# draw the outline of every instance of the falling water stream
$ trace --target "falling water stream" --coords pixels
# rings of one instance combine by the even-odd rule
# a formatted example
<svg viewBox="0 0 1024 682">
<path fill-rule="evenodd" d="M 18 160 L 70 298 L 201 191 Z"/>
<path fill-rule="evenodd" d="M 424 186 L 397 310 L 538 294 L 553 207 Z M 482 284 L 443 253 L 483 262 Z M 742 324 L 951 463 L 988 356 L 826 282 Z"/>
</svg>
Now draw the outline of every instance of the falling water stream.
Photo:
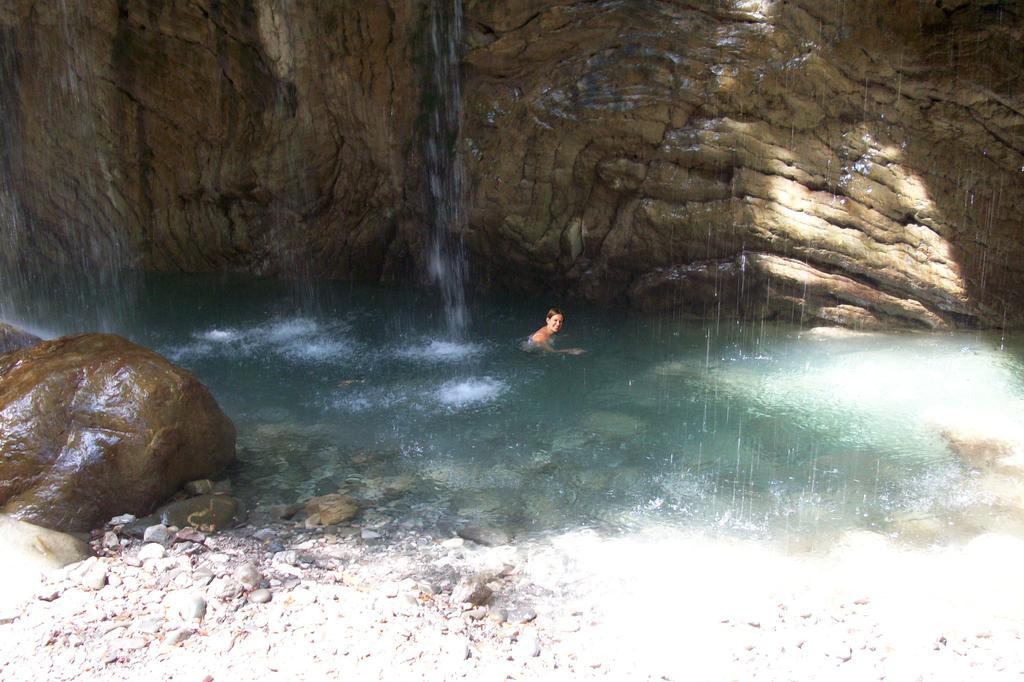
<svg viewBox="0 0 1024 682">
<path fill-rule="evenodd" d="M 428 258 L 430 275 L 441 291 L 449 338 L 459 338 L 464 335 L 468 322 L 465 294 L 467 263 L 462 237 L 465 222 L 464 193 L 464 170 L 459 149 L 461 118 L 461 94 L 459 52 L 462 34 L 462 2 L 450 0 L 433 0 L 430 7 L 431 89 L 425 103 L 429 116 L 429 128 L 426 143 L 426 153 L 432 225 Z"/>
</svg>

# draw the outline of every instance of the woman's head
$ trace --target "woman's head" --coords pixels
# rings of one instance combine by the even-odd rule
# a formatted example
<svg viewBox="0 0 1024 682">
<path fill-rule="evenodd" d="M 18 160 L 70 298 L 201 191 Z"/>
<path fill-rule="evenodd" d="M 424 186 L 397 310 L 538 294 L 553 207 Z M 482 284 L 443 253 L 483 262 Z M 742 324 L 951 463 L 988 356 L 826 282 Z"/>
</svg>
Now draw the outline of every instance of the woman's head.
<svg viewBox="0 0 1024 682">
<path fill-rule="evenodd" d="M 563 324 L 564 322 L 564 315 L 558 308 L 551 308 L 546 315 L 546 326 L 553 332 L 558 332 Z"/>
</svg>

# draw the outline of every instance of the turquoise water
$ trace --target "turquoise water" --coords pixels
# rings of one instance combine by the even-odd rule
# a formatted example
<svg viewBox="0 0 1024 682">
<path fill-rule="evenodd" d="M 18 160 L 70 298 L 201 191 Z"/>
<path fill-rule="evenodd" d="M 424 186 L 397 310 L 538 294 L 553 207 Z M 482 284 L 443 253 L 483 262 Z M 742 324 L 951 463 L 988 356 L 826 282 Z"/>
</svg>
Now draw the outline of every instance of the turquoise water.
<svg viewBox="0 0 1024 682">
<path fill-rule="evenodd" d="M 529 354 L 518 346 L 557 301 L 478 298 L 471 308 L 472 327 L 458 343 L 444 338 L 445 318 L 431 292 L 326 283 L 298 297 L 287 283 L 236 278 L 150 278 L 140 293 L 134 318 L 115 329 L 193 371 L 208 386 L 239 429 L 239 462 L 230 473 L 237 492 L 254 505 L 271 505 L 344 489 L 394 516 L 419 519 L 426 528 L 464 522 L 496 524 L 519 536 L 582 526 L 628 530 L 653 521 L 758 538 L 816 536 L 860 528 L 898 534 L 906 520 L 926 518 L 948 525 L 979 503 L 975 473 L 954 456 L 940 433 L 946 423 L 981 416 L 1024 424 L 1024 354 L 1019 344 L 984 334 L 827 335 L 790 326 L 717 320 L 698 321 L 581 307 L 568 307 L 559 345 L 586 347 L 583 357 Z M 54 333 L 73 331 L 73 324 L 50 320 L 38 324 Z"/>
</svg>

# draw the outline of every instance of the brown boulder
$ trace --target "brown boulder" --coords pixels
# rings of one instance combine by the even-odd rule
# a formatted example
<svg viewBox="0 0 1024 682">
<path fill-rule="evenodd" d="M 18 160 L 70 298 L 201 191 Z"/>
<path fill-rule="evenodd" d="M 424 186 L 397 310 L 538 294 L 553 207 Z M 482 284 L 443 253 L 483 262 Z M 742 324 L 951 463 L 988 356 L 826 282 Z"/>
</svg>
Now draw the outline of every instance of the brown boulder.
<svg viewBox="0 0 1024 682">
<path fill-rule="evenodd" d="M 96 526 L 118 513 L 146 514 L 187 481 L 213 476 L 235 456 L 235 429 L 206 388 L 194 376 L 155 353 L 112 334 L 84 334 L 41 343 L 33 348 L 0 356 L 0 511 L 27 521 L 59 530 L 86 530 Z"/>
</svg>

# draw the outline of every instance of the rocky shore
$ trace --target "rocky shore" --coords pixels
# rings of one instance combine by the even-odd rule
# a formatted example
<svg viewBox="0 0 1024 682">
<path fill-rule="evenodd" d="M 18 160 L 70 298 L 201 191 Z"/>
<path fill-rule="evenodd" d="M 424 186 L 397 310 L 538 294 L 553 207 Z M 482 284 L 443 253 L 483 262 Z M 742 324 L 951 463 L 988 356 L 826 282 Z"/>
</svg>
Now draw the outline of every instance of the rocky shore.
<svg viewBox="0 0 1024 682">
<path fill-rule="evenodd" d="M 615 535 L 583 530 L 514 541 L 488 528 L 463 528 L 445 537 L 395 522 L 321 527 L 254 516 L 246 526 L 211 534 L 156 525 L 146 529 L 146 540 L 128 536 L 125 517 L 92 534 L 92 557 L 48 575 L 33 597 L 0 612 L 0 678 L 5 680 L 134 679 L 212 680 L 221 679 L 667 679 L 1015 679 L 1024 668 L 1024 591 L 1014 573 L 1024 555 L 1024 541 L 990 533 L 956 546 L 909 549 L 879 535 L 853 532 L 825 548 L 780 549 L 767 543 L 704 537 L 662 527 Z"/>
</svg>

